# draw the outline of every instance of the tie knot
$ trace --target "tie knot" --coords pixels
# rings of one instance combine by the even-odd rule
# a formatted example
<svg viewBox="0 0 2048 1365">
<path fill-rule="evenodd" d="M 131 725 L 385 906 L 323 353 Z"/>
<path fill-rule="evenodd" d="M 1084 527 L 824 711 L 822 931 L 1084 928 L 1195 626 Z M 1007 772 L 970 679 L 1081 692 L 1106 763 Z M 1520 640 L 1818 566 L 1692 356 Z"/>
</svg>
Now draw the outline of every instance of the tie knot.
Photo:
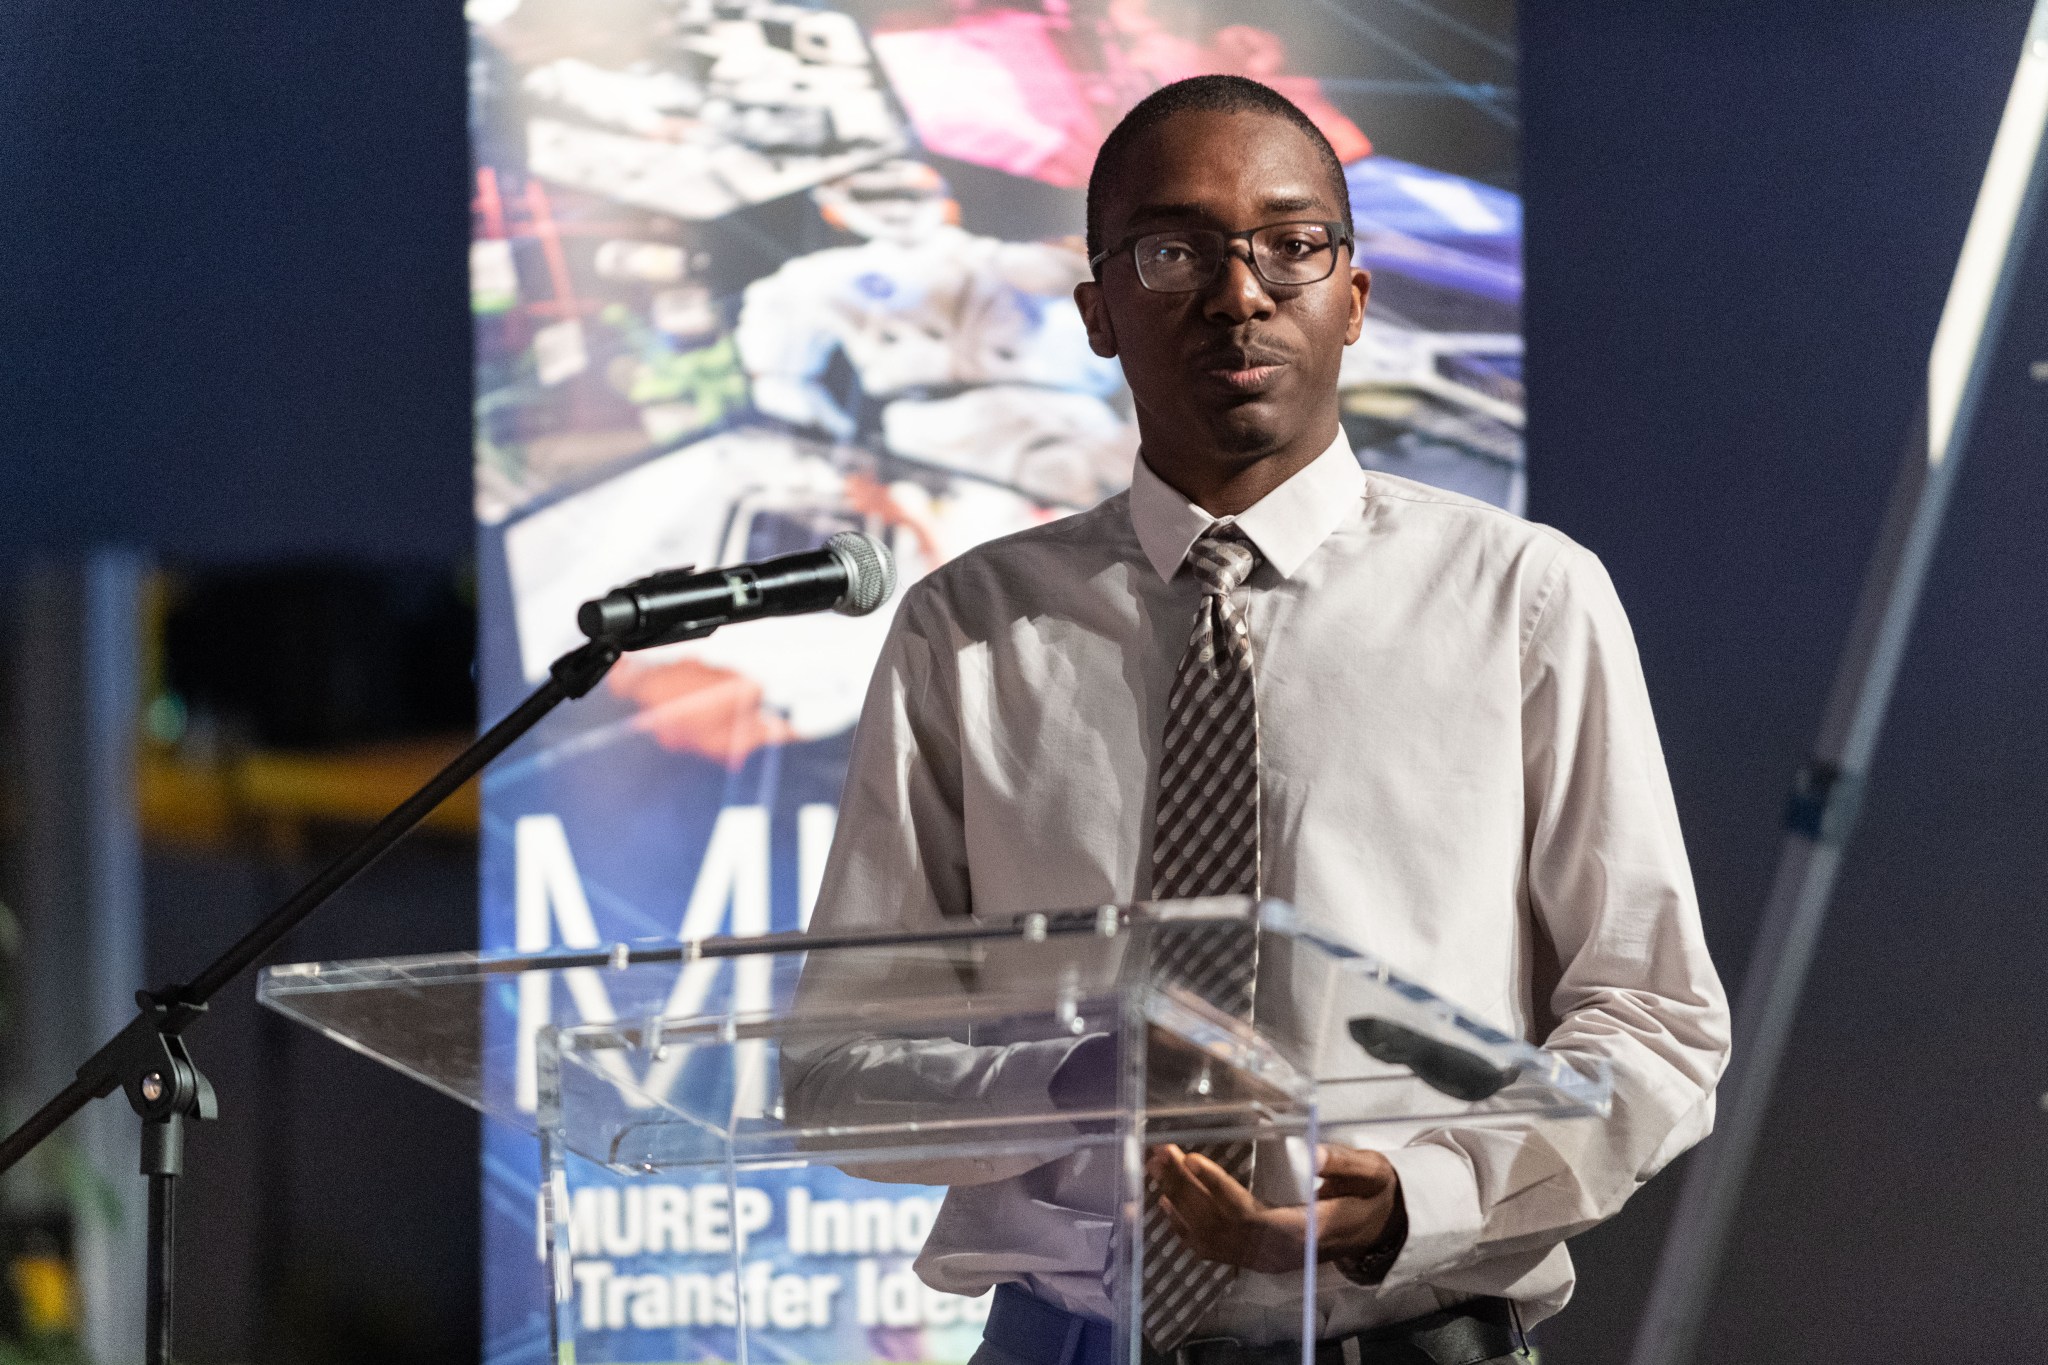
<svg viewBox="0 0 2048 1365">
<path fill-rule="evenodd" d="M 1194 543 L 1189 552 L 1188 565 L 1206 593 L 1226 597 L 1244 582 L 1258 562 L 1258 552 L 1235 523 L 1217 523 L 1204 532 Z"/>
</svg>

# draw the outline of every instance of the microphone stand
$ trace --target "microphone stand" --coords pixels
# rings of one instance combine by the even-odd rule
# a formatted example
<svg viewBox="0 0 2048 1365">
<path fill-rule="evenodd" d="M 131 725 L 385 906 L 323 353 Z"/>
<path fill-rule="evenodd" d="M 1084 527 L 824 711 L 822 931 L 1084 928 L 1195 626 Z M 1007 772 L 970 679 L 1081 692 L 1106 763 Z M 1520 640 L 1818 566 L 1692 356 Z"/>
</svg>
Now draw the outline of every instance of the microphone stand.
<svg viewBox="0 0 2048 1365">
<path fill-rule="evenodd" d="M 213 1120 L 219 1112 L 213 1088 L 191 1059 L 182 1034 L 205 1013 L 208 1000 L 391 848 L 437 806 L 564 701 L 585 696 L 622 655 L 619 642 L 595 638 L 552 663 L 548 680 L 376 825 L 362 839 L 185 984 L 137 992 L 137 1017 L 79 1068 L 75 1079 L 0 1143 L 0 1173 L 12 1167 L 87 1103 L 122 1089 L 141 1122 L 141 1172 L 149 1181 L 145 1365 L 171 1365 L 173 1262 L 176 1181 L 183 1174 L 184 1122 Z"/>
</svg>

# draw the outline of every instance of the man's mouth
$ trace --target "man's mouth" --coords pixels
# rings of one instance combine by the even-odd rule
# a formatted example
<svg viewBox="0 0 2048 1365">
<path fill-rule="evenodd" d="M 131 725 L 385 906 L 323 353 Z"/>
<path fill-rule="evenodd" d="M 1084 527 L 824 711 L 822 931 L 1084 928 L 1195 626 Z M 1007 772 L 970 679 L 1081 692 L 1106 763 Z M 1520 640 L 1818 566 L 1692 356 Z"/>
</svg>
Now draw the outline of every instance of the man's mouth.
<svg viewBox="0 0 2048 1365">
<path fill-rule="evenodd" d="M 1227 387 L 1240 391 L 1251 392 L 1261 390 L 1271 377 L 1279 372 L 1280 366 L 1271 364 L 1238 368 L 1210 368 L 1206 372 Z"/>
<path fill-rule="evenodd" d="M 1263 349 L 1247 350 L 1232 350 L 1204 355 L 1197 360 L 1196 369 L 1231 391 L 1249 393 L 1262 391 L 1285 366 L 1285 357 Z"/>
</svg>

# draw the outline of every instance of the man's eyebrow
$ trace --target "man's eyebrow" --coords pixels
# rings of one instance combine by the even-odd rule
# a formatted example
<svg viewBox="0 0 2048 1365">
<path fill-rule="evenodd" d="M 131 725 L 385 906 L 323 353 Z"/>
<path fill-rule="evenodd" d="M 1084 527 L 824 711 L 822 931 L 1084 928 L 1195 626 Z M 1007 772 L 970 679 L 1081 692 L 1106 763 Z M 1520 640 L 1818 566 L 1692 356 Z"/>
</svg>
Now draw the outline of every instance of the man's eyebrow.
<svg viewBox="0 0 2048 1365">
<path fill-rule="evenodd" d="M 1195 221 L 1223 226 L 1211 210 L 1201 204 L 1184 202 L 1140 205 L 1127 216 L 1124 224 L 1129 227 L 1145 222 L 1164 220 Z M 1314 210 L 1329 211 L 1329 206 L 1322 196 L 1304 193 L 1277 193 L 1266 197 L 1261 202 L 1262 214 L 1287 214 Z"/>
<path fill-rule="evenodd" d="M 1190 219 L 1209 222 L 1217 221 L 1211 213 L 1199 203 L 1158 203 L 1139 206 L 1128 215 L 1126 221 L 1127 225 L 1164 219 Z"/>
<path fill-rule="evenodd" d="M 1298 194 L 1278 194 L 1267 197 L 1263 202 L 1264 210 L 1271 212 L 1298 212 L 1321 208 L 1327 209 L 1328 205 L 1319 195 Z"/>
</svg>

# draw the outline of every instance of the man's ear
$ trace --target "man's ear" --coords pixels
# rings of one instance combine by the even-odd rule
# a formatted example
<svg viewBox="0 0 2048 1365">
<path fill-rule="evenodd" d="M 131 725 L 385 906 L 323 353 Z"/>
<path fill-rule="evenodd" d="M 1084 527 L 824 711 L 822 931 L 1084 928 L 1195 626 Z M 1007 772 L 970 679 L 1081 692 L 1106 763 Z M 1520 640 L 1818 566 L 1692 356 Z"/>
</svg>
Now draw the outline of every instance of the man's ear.
<svg viewBox="0 0 2048 1365">
<path fill-rule="evenodd" d="M 1354 267 L 1350 272 L 1350 307 L 1346 338 L 1346 345 L 1356 343 L 1360 336 L 1371 283 L 1370 271 Z"/>
<path fill-rule="evenodd" d="M 1076 284 L 1073 296 L 1084 322 L 1091 350 L 1100 357 L 1113 359 L 1118 353 L 1113 328 L 1110 322 L 1107 307 L 1099 283 L 1093 279 Z"/>
</svg>

